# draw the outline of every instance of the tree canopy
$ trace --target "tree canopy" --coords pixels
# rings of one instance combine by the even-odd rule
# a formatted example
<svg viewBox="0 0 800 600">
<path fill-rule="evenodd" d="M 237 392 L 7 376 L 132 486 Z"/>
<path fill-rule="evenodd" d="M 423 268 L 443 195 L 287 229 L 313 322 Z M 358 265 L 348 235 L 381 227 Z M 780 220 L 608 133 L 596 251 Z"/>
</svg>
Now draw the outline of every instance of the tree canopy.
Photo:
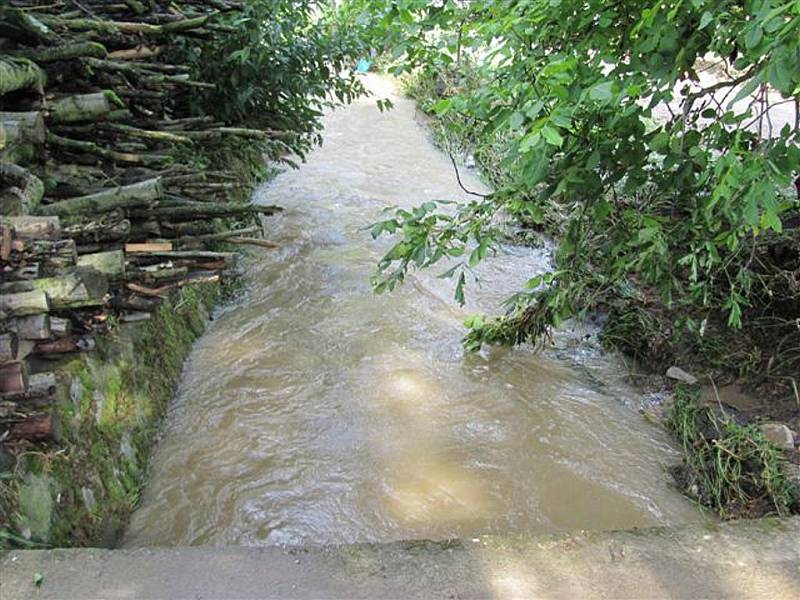
<svg viewBox="0 0 800 600">
<path fill-rule="evenodd" d="M 462 206 L 455 216 L 427 203 L 412 211 L 400 211 L 374 227 L 374 234 L 394 233 L 402 237 L 383 260 L 376 288 L 392 289 L 410 266 L 427 267 L 447 256 L 468 256 L 451 272 L 458 279 L 456 295 L 462 301 L 468 270 L 484 257 L 497 238 L 496 215 L 506 211 L 538 224 L 556 207 L 559 217 L 559 245 L 552 273 L 531 279 L 526 289 L 509 301 L 509 313 L 499 321 L 473 320 L 469 343 L 525 341 L 612 294 L 635 293 L 643 288 L 656 289 L 668 307 L 692 307 L 686 326 L 702 330 L 704 313 L 721 312 L 731 327 L 741 327 L 743 311 L 757 302 L 766 303 L 777 285 L 759 260 L 761 246 L 787 234 L 785 222 L 794 227 L 799 203 L 793 182 L 800 169 L 797 105 L 800 94 L 800 2 L 769 0 L 691 0 L 627 1 L 581 0 L 348 1 L 342 14 L 393 56 L 392 73 L 451 71 L 457 80 L 472 70 L 472 85 L 454 87 L 431 106 L 439 117 L 456 115 L 477 144 L 501 144 L 503 177 L 492 194 Z M 796 284 L 790 294 L 797 303 Z"/>
</svg>

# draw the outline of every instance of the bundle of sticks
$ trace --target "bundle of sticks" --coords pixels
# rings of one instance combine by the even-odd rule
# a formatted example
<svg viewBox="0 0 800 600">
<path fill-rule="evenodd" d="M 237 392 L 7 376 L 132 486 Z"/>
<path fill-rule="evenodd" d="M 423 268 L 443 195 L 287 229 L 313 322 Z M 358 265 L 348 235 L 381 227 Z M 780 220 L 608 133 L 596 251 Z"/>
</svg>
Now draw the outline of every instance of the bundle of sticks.
<svg viewBox="0 0 800 600">
<path fill-rule="evenodd" d="M 0 442 L 50 439 L 56 429 L 43 405 L 59 383 L 57 371 L 29 365 L 66 353 L 89 351 L 110 315 L 123 321 L 146 321 L 165 295 L 182 286 L 217 280 L 235 265 L 233 253 L 210 251 L 221 241 L 275 247 L 262 238 L 263 216 L 281 209 L 241 202 L 244 183 L 231 170 L 198 168 L 194 152 L 229 137 L 265 141 L 280 146 L 290 132 L 254 129 L 218 121 L 211 115 L 199 114 L 189 95 L 214 86 L 195 78 L 189 66 L 164 62 L 175 40 L 202 39 L 227 32 L 218 16 L 242 9 L 242 3 L 231 0 L 79 0 L 11 0 L 0 6 L 0 345 Z"/>
</svg>

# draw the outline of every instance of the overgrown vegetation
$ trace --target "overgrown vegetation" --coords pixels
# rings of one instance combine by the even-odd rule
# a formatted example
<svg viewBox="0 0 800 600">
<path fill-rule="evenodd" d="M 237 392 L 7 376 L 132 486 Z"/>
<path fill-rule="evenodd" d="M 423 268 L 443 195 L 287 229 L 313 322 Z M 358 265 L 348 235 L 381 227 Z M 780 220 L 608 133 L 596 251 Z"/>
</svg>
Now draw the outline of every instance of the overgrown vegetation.
<svg viewBox="0 0 800 600">
<path fill-rule="evenodd" d="M 428 203 L 412 211 L 397 211 L 373 227 L 373 235 L 394 234 L 400 238 L 380 264 L 375 289 L 389 290 L 402 281 L 408 268 L 425 268 L 446 260 L 457 264 L 447 272 L 456 279 L 456 299 L 462 301 L 473 266 L 486 257 L 499 235 L 497 224 L 504 214 L 555 235 L 559 243 L 551 273 L 534 279 L 508 302 L 505 316 L 472 318 L 465 344 L 473 350 L 485 343 L 536 342 L 551 326 L 600 308 L 613 316 L 605 341 L 657 363 L 692 350 L 712 362 L 790 386 L 800 366 L 800 212 L 794 180 L 800 169 L 797 105 L 800 88 L 800 7 L 796 2 L 703 0 L 655 2 L 548 1 L 348 2 L 343 16 L 372 36 L 373 45 L 394 55 L 393 74 L 414 73 L 419 83 L 414 90 L 459 146 L 468 146 L 497 190 L 451 210 Z M 725 351 L 714 354 L 707 339 L 726 335 Z"/>
<path fill-rule="evenodd" d="M 769 442 L 755 425 L 742 425 L 721 406 L 715 407 L 698 403 L 697 391 L 682 385 L 677 387 L 673 406 L 667 424 L 681 444 L 684 452 L 684 463 L 675 473 L 676 479 L 688 494 L 702 504 L 716 510 L 724 518 L 763 516 L 770 514 L 785 515 L 800 510 L 800 489 L 795 489 L 787 477 L 788 462 L 782 450 Z"/>
</svg>

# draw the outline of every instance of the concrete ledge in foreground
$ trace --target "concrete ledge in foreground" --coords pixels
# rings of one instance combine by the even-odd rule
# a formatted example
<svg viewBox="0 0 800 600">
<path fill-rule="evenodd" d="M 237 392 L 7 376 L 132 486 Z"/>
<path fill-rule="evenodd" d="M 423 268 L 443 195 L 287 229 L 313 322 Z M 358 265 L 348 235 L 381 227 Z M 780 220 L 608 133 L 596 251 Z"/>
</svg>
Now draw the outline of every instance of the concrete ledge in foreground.
<svg viewBox="0 0 800 600">
<path fill-rule="evenodd" d="M 439 542 L 426 541 L 297 548 L 194 547 L 123 550 L 81 549 L 7 552 L 0 560 L 0 599 L 5 600 L 28 598 L 180 599 L 307 598 L 667 598 L 800 598 L 800 518 L 735 522 L 710 527 L 706 525 L 550 536 L 488 536 L 465 541 Z M 45 577 L 39 590 L 33 585 L 35 572 Z"/>
</svg>

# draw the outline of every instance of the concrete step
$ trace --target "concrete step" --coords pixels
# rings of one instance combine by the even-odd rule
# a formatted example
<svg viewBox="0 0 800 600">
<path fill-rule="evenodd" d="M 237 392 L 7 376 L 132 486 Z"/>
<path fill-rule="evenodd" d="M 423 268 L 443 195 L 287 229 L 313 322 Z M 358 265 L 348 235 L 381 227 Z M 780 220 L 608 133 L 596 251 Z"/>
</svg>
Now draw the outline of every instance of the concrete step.
<svg viewBox="0 0 800 600">
<path fill-rule="evenodd" d="M 33 598 L 176 599 L 309 598 L 655 598 L 800 598 L 800 518 L 614 532 L 581 533 L 552 536 L 492 536 L 448 542 L 425 541 L 296 548 L 200 547 L 107 550 L 99 549 L 71 549 L 36 551 L 10 551 L 0 559 L 0 599 Z M 36 573 L 44 576 L 39 588 L 33 584 Z"/>
</svg>

